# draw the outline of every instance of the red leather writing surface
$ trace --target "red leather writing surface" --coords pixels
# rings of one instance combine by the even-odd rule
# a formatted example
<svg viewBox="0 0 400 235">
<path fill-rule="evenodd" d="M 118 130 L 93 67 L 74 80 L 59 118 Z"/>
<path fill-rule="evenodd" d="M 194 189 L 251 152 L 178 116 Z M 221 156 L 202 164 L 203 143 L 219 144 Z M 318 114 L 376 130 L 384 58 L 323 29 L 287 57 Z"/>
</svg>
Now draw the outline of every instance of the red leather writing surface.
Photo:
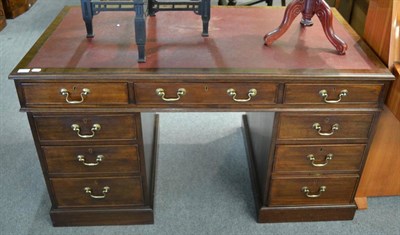
<svg viewBox="0 0 400 235">
<path fill-rule="evenodd" d="M 146 47 L 147 63 L 137 64 L 137 52 L 134 37 L 134 12 L 102 12 L 94 18 L 94 28 L 95 36 L 92 40 L 86 39 L 86 32 L 79 7 L 74 7 L 69 11 L 55 31 L 30 63 L 30 67 L 51 68 L 238 68 L 257 69 L 261 68 L 294 69 L 370 69 L 376 67 L 366 59 L 367 57 L 344 27 L 334 20 L 334 27 L 336 34 L 342 38 L 349 46 L 346 55 L 338 55 L 335 49 L 327 39 L 317 18 L 315 18 L 313 27 L 303 28 L 298 24 L 294 23 L 286 33 L 270 47 L 264 46 L 263 35 L 277 27 L 282 19 L 284 8 L 250 7 L 216 7 L 211 9 L 210 36 L 206 38 L 201 37 L 201 18 L 192 12 L 160 12 L 154 17 L 147 17 L 147 42 Z"/>
</svg>

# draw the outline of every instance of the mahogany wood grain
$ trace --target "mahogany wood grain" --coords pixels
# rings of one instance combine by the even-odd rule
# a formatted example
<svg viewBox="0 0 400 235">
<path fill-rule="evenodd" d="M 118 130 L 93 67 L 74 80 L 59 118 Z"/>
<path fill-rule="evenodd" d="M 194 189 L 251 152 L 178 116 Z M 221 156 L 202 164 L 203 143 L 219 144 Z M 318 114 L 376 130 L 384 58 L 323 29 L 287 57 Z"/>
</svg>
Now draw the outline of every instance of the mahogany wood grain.
<svg viewBox="0 0 400 235">
<path fill-rule="evenodd" d="M 48 172 L 50 176 L 61 175 L 82 174 L 84 175 L 91 174 L 89 175 L 98 174 L 102 175 L 115 173 L 119 174 L 124 173 L 140 173 L 140 159 L 137 145 L 120 145 L 122 146 L 115 145 L 101 146 L 91 145 L 89 146 L 42 146 L 43 154 L 46 160 Z M 99 155 L 103 156 L 102 160 L 95 166 L 87 166 L 76 157 L 79 155 L 84 156 L 85 163 L 96 163 L 96 159 Z"/>
<path fill-rule="evenodd" d="M 7 25 L 6 18 L 3 6 L 2 1 L 0 1 L 0 31 Z"/>
<path fill-rule="evenodd" d="M 283 113 L 280 117 L 278 136 L 278 140 L 304 140 L 311 139 L 315 141 L 326 141 L 359 139 L 362 141 L 366 141 L 370 135 L 370 127 L 373 120 L 373 114 L 336 114 L 331 113 L 311 114 L 291 114 Z M 313 128 L 314 123 L 319 123 L 321 127 L 321 132 L 326 133 L 332 132 L 332 126 L 335 124 L 339 124 L 339 129 L 329 136 L 321 136 L 316 129 Z"/>
<path fill-rule="evenodd" d="M 78 106 L 78 107 L 90 105 L 119 104 L 128 104 L 128 87 L 126 83 L 85 83 L 79 82 L 75 83 L 62 82 L 58 83 L 22 83 L 23 96 L 22 101 L 26 106 L 37 105 L 63 105 L 67 107 L 73 107 Z M 83 102 L 79 104 L 68 104 L 66 100 L 66 96 L 61 94 L 61 89 L 66 89 L 69 93 L 68 100 L 73 101 L 80 101 L 83 89 L 89 89 L 91 92 L 83 97 Z"/>
<path fill-rule="evenodd" d="M 156 89 L 161 88 L 165 89 L 166 98 L 176 98 L 178 89 L 183 87 L 186 91 L 186 94 L 182 96 L 180 100 L 172 103 L 192 104 L 237 104 L 227 92 L 228 89 L 234 89 L 237 94 L 236 99 L 248 99 L 249 89 L 257 89 L 257 94 L 245 103 L 252 104 L 272 104 L 276 103 L 278 85 L 274 83 L 252 83 L 247 83 L 164 83 L 141 83 L 135 84 L 135 92 L 137 104 L 171 104 L 171 102 L 164 102 L 161 97 L 156 94 Z"/>
<path fill-rule="evenodd" d="M 352 172 L 357 173 L 361 168 L 361 162 L 363 158 L 365 149 L 365 144 L 358 144 L 350 145 L 341 144 L 337 145 L 278 145 L 275 150 L 274 173 L 304 173 L 308 174 L 325 173 Z M 311 161 L 308 157 L 311 153 L 315 158 L 315 164 L 319 164 L 328 163 L 324 166 L 313 166 Z M 328 154 L 332 155 L 332 160 L 325 160 Z"/>
<path fill-rule="evenodd" d="M 146 160 L 141 161 L 142 170 L 142 176 L 147 172 L 148 185 L 145 184 L 146 180 L 142 177 L 143 201 L 145 205 L 121 206 L 120 204 L 113 206 L 69 207 L 57 208 L 53 206 L 50 212 L 51 219 L 54 226 L 82 226 L 105 225 L 120 225 L 143 224 L 150 224 L 154 223 L 153 203 L 155 179 L 155 171 L 157 160 L 158 120 L 158 116 L 151 113 L 142 113 L 141 121 L 137 122 L 140 127 L 138 130 L 142 129 L 141 123 L 143 126 L 143 145 L 145 156 L 140 152 L 141 158 Z M 128 186 L 128 195 L 134 193 L 139 193 L 139 191 L 131 191 Z M 53 201 L 53 205 L 57 205 L 55 199 Z M 111 178 L 113 183 L 116 178 Z M 49 192 L 53 191 L 50 186 Z M 53 193 L 49 196 L 54 197 Z M 131 187 L 135 185 L 130 185 Z"/>
<path fill-rule="evenodd" d="M 144 224 L 154 224 L 154 214 L 153 209 L 147 207 L 135 208 L 114 208 L 110 207 L 105 209 L 89 209 L 85 208 L 61 209 L 55 209 L 53 208 L 50 212 L 51 219 L 53 223 L 53 226 L 59 227 L 60 226 L 88 226 L 109 225 L 121 225 Z"/>
<path fill-rule="evenodd" d="M 256 203 L 258 204 L 257 209 L 262 205 L 266 205 L 267 195 L 272 168 L 272 161 L 274 149 L 273 147 L 275 144 L 276 128 L 274 128 L 277 124 L 278 119 L 274 112 L 249 112 L 243 116 L 243 124 L 245 141 L 247 150 L 250 174 L 254 181 L 253 184 L 253 189 L 255 193 Z"/>
<path fill-rule="evenodd" d="M 338 100 L 339 93 L 343 90 L 347 90 L 348 92 L 347 96 L 342 97 L 342 100 L 336 104 L 361 103 L 369 103 L 376 104 L 383 88 L 383 84 L 333 84 L 326 83 L 322 84 L 290 84 L 286 85 L 285 90 L 284 99 L 284 103 L 293 104 L 316 104 L 333 105 L 331 104 L 325 104 L 323 97 L 318 93 L 322 90 L 326 90 L 328 94 L 327 100 Z"/>
<path fill-rule="evenodd" d="M 331 220 L 331 218 L 335 218 L 335 220 L 349 220 L 353 219 L 356 208 L 355 204 L 351 202 L 351 196 L 347 200 L 345 204 L 341 205 L 337 204 L 333 206 L 326 205 L 320 206 L 316 205 L 298 206 L 264 206 L 263 203 L 264 199 L 270 200 L 261 187 L 270 187 L 269 183 L 269 172 L 271 167 L 266 166 L 273 161 L 261 156 L 268 153 L 263 152 L 265 148 L 259 147 L 264 143 L 269 143 L 268 139 L 275 136 L 275 131 L 269 130 L 270 125 L 262 122 L 263 117 L 262 113 L 251 113 L 253 121 L 252 127 L 251 129 L 246 115 L 243 116 L 243 124 L 245 144 L 248 158 L 250 175 L 252 180 L 252 185 L 257 211 L 257 222 L 262 223 L 289 222 L 310 221 L 322 221 Z M 259 173 L 264 174 L 261 178 L 266 177 L 268 182 L 265 186 L 264 183 L 259 184 L 257 178 L 260 177 Z M 304 175 L 298 175 L 294 177 L 288 177 L 289 180 L 304 180 Z M 259 138 L 266 135 L 266 133 L 270 133 L 272 136 L 265 138 Z M 252 132 L 257 132 L 258 129 L 260 133 L 252 136 Z M 354 184 L 353 186 L 353 190 L 349 189 L 352 195 L 354 194 Z M 253 141 L 260 143 L 254 146 Z M 357 178 L 356 174 L 349 177 Z M 341 185 L 337 186 L 341 191 Z M 260 125 L 265 127 L 259 129 Z M 280 183 L 277 187 L 283 186 Z M 273 156 L 273 152 L 268 155 Z M 342 198 L 343 194 L 339 193 Z M 275 144 L 273 140 L 271 144 Z"/>
<path fill-rule="evenodd" d="M 57 204 L 55 208 L 61 208 L 66 207 L 70 208 L 75 207 L 96 207 L 119 206 L 136 206 L 144 204 L 144 199 L 142 187 L 142 182 L 140 177 L 129 177 L 101 178 L 95 178 L 89 177 L 87 178 L 52 178 L 50 179 L 54 192 Z M 103 196 L 103 189 L 106 185 L 109 189 L 104 198 L 92 198 L 89 194 L 85 192 L 84 187 L 91 187 L 91 194 L 95 196 Z"/>
<path fill-rule="evenodd" d="M 263 207 L 260 211 L 260 213 L 257 219 L 259 223 L 267 223 L 290 222 L 320 221 L 341 220 L 352 220 L 356 211 L 356 207 L 353 203 L 348 205 L 340 205 L 330 206 L 326 205 L 322 206 L 298 206 L 276 207 Z"/>
<path fill-rule="evenodd" d="M 159 134 L 158 130 L 159 116 L 158 114 L 146 112 L 147 113 L 140 113 L 140 123 L 138 123 L 138 143 L 143 147 L 143 151 L 140 152 L 141 164 L 141 171 L 142 179 L 146 182 L 143 186 L 143 192 L 144 190 L 146 204 L 153 208 L 154 202 L 154 197 L 156 170 L 158 151 L 158 140 Z"/>
<path fill-rule="evenodd" d="M 82 114 L 76 115 L 67 114 L 69 115 L 37 114 L 34 119 L 40 141 L 45 142 L 50 142 L 62 144 L 65 144 L 69 142 L 90 143 L 94 143 L 103 140 L 135 140 L 137 136 L 135 114 L 107 114 L 95 115 L 91 114 L 83 115 Z M 78 136 L 77 132 L 70 127 L 74 124 L 78 124 L 80 127 L 80 134 L 85 135 L 93 135 L 91 130 L 94 124 L 99 124 L 102 128 L 94 133 L 93 138 L 82 138 Z"/>
<path fill-rule="evenodd" d="M 2 0 L 2 1 L 6 15 L 7 18 L 12 19 L 13 19 L 22 14 L 31 8 L 32 6 L 37 0 Z"/>
<path fill-rule="evenodd" d="M 288 177 L 273 177 L 271 183 L 269 202 L 270 206 L 311 205 L 343 204 L 349 204 L 353 202 L 353 197 L 358 179 L 357 175 L 342 175 L 338 176 L 330 176 Z M 302 190 L 303 187 L 307 187 L 310 191 L 309 195 L 321 195 L 318 197 L 308 198 Z M 326 192 L 319 192 L 320 186 L 326 186 Z"/>
<path fill-rule="evenodd" d="M 353 197 L 380 111 L 393 76 L 367 46 L 340 17 L 334 20 L 335 27 L 349 45 L 346 57 L 337 55 L 324 34 L 321 23 L 316 22 L 313 28 L 306 31 L 294 26 L 272 47 L 264 47 L 260 41 L 260 26 L 277 24 L 283 9 L 267 8 L 214 8 L 210 26 L 211 38 L 203 39 L 180 18 L 200 20 L 192 14 L 165 13 L 162 21 L 148 17 L 147 63 L 138 65 L 130 13 L 122 13 L 117 15 L 104 12 L 94 19 L 102 26 L 94 40 L 84 38 L 84 28 L 79 7 L 66 7 L 9 76 L 15 81 L 22 110 L 27 112 L 33 136 L 52 203 L 51 215 L 54 225 L 90 225 L 140 223 L 152 223 L 157 144 L 157 117 L 153 112 L 170 111 L 249 111 L 246 136 L 251 176 L 258 218 L 260 222 L 311 221 L 353 218 L 355 208 Z M 354 158 L 350 168 L 344 170 L 273 172 L 277 145 L 307 147 L 320 145 L 330 150 L 331 146 L 340 146 L 344 155 Z M 121 167 L 112 172 L 79 171 L 71 167 L 56 169 L 57 173 L 49 171 L 48 156 L 59 156 L 56 150 L 75 155 L 80 150 L 105 147 L 110 152 L 121 146 L 136 146 L 138 151 L 123 150 L 120 156 L 137 155 L 132 165 L 140 166 L 140 172 L 124 171 Z M 367 96 L 367 101 L 361 98 L 339 105 L 328 105 L 300 96 L 304 103 L 284 103 L 285 87 L 295 84 L 313 85 L 330 84 L 329 94 L 347 84 L 352 90 L 350 95 Z M 95 85 L 91 103 L 76 105 L 65 105 L 59 94 L 60 86 L 69 84 L 74 99 L 78 98 L 83 85 Z M 315 193 L 314 185 L 323 182 L 329 190 L 312 204 L 299 195 L 298 185 L 310 187 L 311 193 Z M 165 103 L 155 91 L 158 87 L 165 89 L 167 98 L 174 98 L 183 84 L 188 92 L 177 102 Z M 89 195 L 83 191 L 84 184 L 93 188 L 94 195 L 101 195 L 104 186 L 110 186 L 109 199 L 93 202 Z M 341 125 L 333 137 L 319 136 L 312 124 L 319 121 L 325 133 L 336 121 Z M 250 88 L 256 88 L 258 93 L 249 102 L 237 103 L 226 93 L 229 88 L 237 90 L 237 99 L 246 99 Z M 90 135 L 94 123 L 102 125 L 93 138 L 83 139 L 70 127 L 78 123 L 84 135 Z M 270 190 L 284 190 L 283 198 L 273 196 Z M 245 16 L 247 24 L 255 27 L 240 27 Z M 283 154 L 287 157 L 298 150 L 292 149 Z M 114 27 L 113 20 L 121 22 L 120 27 Z M 41 68 L 41 72 L 33 72 L 31 68 Z M 268 202 L 273 201 L 279 205 L 269 206 Z M 271 185 L 272 180 L 283 184 Z M 288 201 L 288 205 L 284 205 L 279 200 Z M 361 146 L 356 151 L 352 146 Z M 73 90 L 74 84 L 80 88 Z M 118 88 L 110 89 L 115 84 Z"/>
</svg>

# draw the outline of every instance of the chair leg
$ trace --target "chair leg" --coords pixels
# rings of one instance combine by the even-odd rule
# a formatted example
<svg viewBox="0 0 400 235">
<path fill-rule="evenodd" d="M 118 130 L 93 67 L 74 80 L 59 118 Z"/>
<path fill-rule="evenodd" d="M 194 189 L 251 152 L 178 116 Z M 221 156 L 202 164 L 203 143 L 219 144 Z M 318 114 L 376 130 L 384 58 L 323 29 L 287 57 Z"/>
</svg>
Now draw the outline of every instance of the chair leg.
<svg viewBox="0 0 400 235">
<path fill-rule="evenodd" d="M 143 0 L 136 0 L 134 1 L 135 13 L 136 13 L 134 21 L 135 33 L 135 39 L 138 49 L 138 63 L 142 63 L 146 62 L 145 47 L 146 39 L 146 25 L 144 11 L 144 4 Z"/>
<path fill-rule="evenodd" d="M 208 30 L 209 26 L 210 16 L 210 11 L 211 1 L 209 0 L 202 0 L 201 3 L 201 15 L 203 26 L 202 36 L 205 37 L 209 36 Z"/>
<path fill-rule="evenodd" d="M 148 3 L 147 7 L 148 9 L 148 15 L 151 16 L 155 16 L 154 5 L 154 0 L 149 0 Z"/>
<path fill-rule="evenodd" d="M 94 37 L 92 19 L 93 19 L 93 15 L 91 1 L 89 0 L 81 0 L 81 6 L 83 19 L 85 23 L 87 34 L 86 38 L 92 38 Z"/>
<path fill-rule="evenodd" d="M 286 6 L 286 0 L 281 0 L 281 4 L 282 6 Z"/>
<path fill-rule="evenodd" d="M 228 0 L 228 1 L 227 5 L 230 6 L 234 6 L 238 3 L 237 2 L 236 0 Z"/>
<path fill-rule="evenodd" d="M 266 0 L 266 2 L 268 6 L 272 6 L 273 2 L 273 0 Z"/>
</svg>

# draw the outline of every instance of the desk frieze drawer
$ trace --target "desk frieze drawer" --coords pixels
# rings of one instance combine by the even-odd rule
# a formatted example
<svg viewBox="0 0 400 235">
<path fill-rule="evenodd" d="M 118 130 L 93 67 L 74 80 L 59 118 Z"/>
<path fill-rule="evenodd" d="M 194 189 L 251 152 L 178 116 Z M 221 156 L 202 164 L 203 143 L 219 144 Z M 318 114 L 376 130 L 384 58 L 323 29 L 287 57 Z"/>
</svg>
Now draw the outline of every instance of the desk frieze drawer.
<svg viewBox="0 0 400 235">
<path fill-rule="evenodd" d="M 61 83 L 22 83 L 21 87 L 24 98 L 22 102 L 28 107 L 34 105 L 62 105 L 68 107 L 86 106 L 95 105 L 107 105 L 111 104 L 118 105 L 129 104 L 128 85 L 125 83 Z"/>
<path fill-rule="evenodd" d="M 51 178 L 50 182 L 53 190 L 57 208 L 70 207 L 92 207 L 115 206 L 133 206 L 144 205 L 144 199 L 142 183 L 140 177 L 116 177 L 114 178 Z"/>
<path fill-rule="evenodd" d="M 276 103 L 277 95 L 278 85 L 274 83 L 139 83 L 135 85 L 135 99 L 137 104 L 210 104 L 241 104 L 245 103 L 254 104 L 271 104 Z"/>
<path fill-rule="evenodd" d="M 378 104 L 380 95 L 384 85 L 382 84 L 308 84 L 286 84 L 285 89 L 283 102 L 287 104 L 324 104 L 328 105 L 337 104 L 359 104 L 363 103 L 370 104 Z"/>
<path fill-rule="evenodd" d="M 271 183 L 269 203 L 270 206 L 279 206 L 302 205 L 313 205 L 336 204 L 348 204 L 352 203 L 356 185 L 358 181 L 358 175 L 347 175 L 349 176 L 303 177 L 277 177 L 272 179 Z"/>
<path fill-rule="evenodd" d="M 45 160 L 46 160 L 47 170 L 49 174 L 88 174 L 97 173 L 101 174 L 108 173 L 140 173 L 140 159 L 137 145 L 123 145 L 119 146 L 41 146 L 42 150 Z"/>
<path fill-rule="evenodd" d="M 374 116 L 372 113 L 360 114 L 306 114 L 303 115 L 299 114 L 291 114 L 285 113 L 280 115 L 279 122 L 278 140 L 324 140 L 322 141 L 331 140 L 346 140 L 355 139 L 363 141 L 367 141 L 370 135 L 371 130 L 370 129 Z"/>
<path fill-rule="evenodd" d="M 69 141 L 87 142 L 91 142 L 113 140 L 136 140 L 137 136 L 135 114 L 91 115 L 57 115 L 35 114 L 33 117 L 37 133 L 40 141 L 60 141 L 60 143 L 65 143 Z"/>
<path fill-rule="evenodd" d="M 297 172 L 301 173 L 330 172 L 353 172 L 357 173 L 360 169 L 366 145 L 364 144 L 352 144 L 348 145 L 344 144 L 338 145 L 277 145 L 275 152 L 274 171 L 276 173 L 290 173 Z"/>
</svg>

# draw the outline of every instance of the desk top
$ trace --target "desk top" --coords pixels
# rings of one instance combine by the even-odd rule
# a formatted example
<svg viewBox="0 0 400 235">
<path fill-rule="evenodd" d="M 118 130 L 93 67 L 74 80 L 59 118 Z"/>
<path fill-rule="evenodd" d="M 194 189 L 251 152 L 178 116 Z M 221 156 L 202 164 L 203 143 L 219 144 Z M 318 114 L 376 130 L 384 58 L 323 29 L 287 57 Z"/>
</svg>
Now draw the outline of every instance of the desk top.
<svg viewBox="0 0 400 235">
<path fill-rule="evenodd" d="M 356 72 L 365 75 L 387 74 L 390 78 L 390 73 L 365 44 L 341 18 L 337 19 L 337 12 L 333 24 L 336 34 L 349 45 L 346 55 L 338 55 L 335 49 L 328 40 L 317 17 L 313 17 L 314 27 L 303 28 L 294 22 L 287 32 L 270 47 L 264 46 L 263 35 L 278 26 L 283 18 L 284 8 L 256 7 L 213 7 L 208 39 L 201 37 L 201 17 L 190 12 L 159 12 L 156 17 L 147 17 L 146 63 L 137 63 L 137 50 L 134 39 L 134 12 L 102 12 L 93 19 L 95 37 L 87 40 L 84 23 L 82 19 L 80 7 L 66 7 L 38 41 L 13 73 L 17 74 L 17 68 L 40 68 L 42 73 L 66 73 L 66 71 L 85 72 L 113 71 L 113 73 L 161 73 L 173 71 L 177 73 L 190 73 L 201 71 L 205 73 L 244 73 L 285 75 L 305 73 L 310 74 L 329 74 L 336 76 Z M 300 16 L 295 20 L 300 21 Z"/>
</svg>

